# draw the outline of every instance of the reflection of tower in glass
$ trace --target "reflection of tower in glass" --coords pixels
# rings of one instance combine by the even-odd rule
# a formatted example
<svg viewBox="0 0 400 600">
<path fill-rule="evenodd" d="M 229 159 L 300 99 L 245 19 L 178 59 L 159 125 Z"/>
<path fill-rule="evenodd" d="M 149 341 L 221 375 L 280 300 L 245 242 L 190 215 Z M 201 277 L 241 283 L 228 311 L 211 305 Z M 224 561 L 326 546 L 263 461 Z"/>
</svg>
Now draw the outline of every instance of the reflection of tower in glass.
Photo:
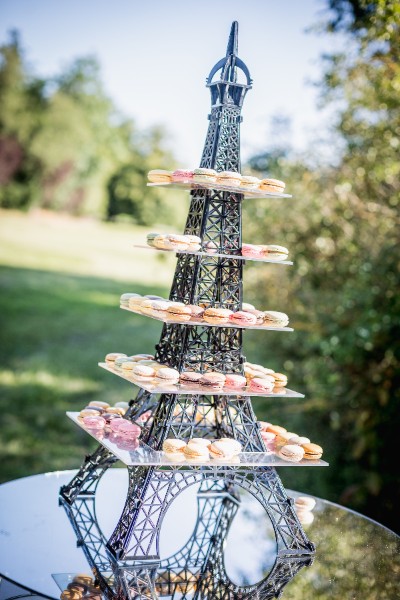
<svg viewBox="0 0 400 600">
<path fill-rule="evenodd" d="M 231 580 L 225 568 L 224 548 L 228 533 L 240 505 L 239 498 L 232 492 L 226 490 L 223 481 L 213 482 L 204 482 L 197 493 L 197 518 L 191 535 L 181 549 L 165 559 L 157 560 L 138 561 L 112 572 L 112 564 L 107 557 L 106 542 L 97 519 L 92 498 L 83 499 L 79 511 L 69 514 L 80 544 L 107 598 L 129 598 L 137 600 L 168 597 L 172 599 L 189 598 L 209 600 L 213 598 L 218 599 L 252 598 L 265 599 L 275 598 L 300 569 L 312 563 L 311 556 L 285 555 L 275 554 L 275 559 L 269 574 L 260 581 L 243 586 Z M 54 576 L 61 587 L 62 576 Z M 71 575 L 66 581 L 70 582 L 75 578 Z M 264 557 L 259 555 L 259 562 L 263 561 Z M 254 515 L 258 522 L 259 515 Z"/>
<path fill-rule="evenodd" d="M 309 561 L 314 549 L 303 530 L 275 469 L 264 466 L 246 467 L 232 463 L 214 462 L 203 466 L 168 466 L 161 469 L 154 466 L 138 465 L 128 467 L 129 485 L 126 502 L 119 520 L 107 544 L 107 556 L 119 585 L 117 596 L 136 598 L 153 597 L 144 595 L 156 581 L 156 574 L 160 565 L 159 538 L 163 518 L 173 500 L 188 486 L 200 484 L 199 501 L 199 523 L 202 523 L 200 498 L 208 508 L 215 502 L 212 512 L 219 515 L 216 522 L 222 533 L 209 544 L 206 566 L 198 546 L 192 546 L 190 560 L 178 568 L 169 568 L 175 578 L 186 569 L 194 576 L 195 548 L 202 563 L 201 579 L 195 584 L 197 597 L 228 598 L 233 585 L 222 571 L 222 541 L 234 513 L 237 500 L 237 486 L 249 491 L 261 504 L 268 514 L 276 535 L 278 556 L 276 569 L 283 581 L 296 570 L 295 565 Z M 247 452 L 265 452 L 250 397 L 237 395 L 163 393 L 158 397 L 141 389 L 128 415 L 132 420 L 150 407 L 153 419 L 143 427 L 141 440 L 154 450 L 160 450 L 165 439 L 169 437 L 188 439 L 194 437 L 216 438 L 225 437 L 237 439 Z M 240 171 L 240 133 L 241 109 L 245 95 L 251 86 L 250 72 L 237 55 L 237 23 L 233 23 L 226 56 L 213 67 L 207 80 L 212 102 L 209 126 L 200 166 L 222 170 Z M 243 373 L 242 330 L 230 327 L 208 327 L 186 324 L 165 324 L 156 351 L 156 359 L 180 370 L 234 372 Z M 178 257 L 170 298 L 180 302 L 240 310 L 242 304 L 243 260 L 221 256 L 183 254 Z M 243 195 L 236 192 L 199 188 L 191 192 L 191 202 L 184 233 L 200 236 L 203 241 L 215 244 L 220 254 L 241 255 L 242 207 Z M 61 489 L 61 499 L 73 523 L 82 522 L 79 512 L 87 509 L 90 496 L 93 501 L 99 477 L 115 460 L 109 451 L 98 449 L 85 463 L 69 485 Z M 244 74 L 245 83 L 238 83 L 238 70 Z M 175 583 L 167 577 L 169 586 Z M 220 72 L 219 79 L 213 79 Z"/>
</svg>

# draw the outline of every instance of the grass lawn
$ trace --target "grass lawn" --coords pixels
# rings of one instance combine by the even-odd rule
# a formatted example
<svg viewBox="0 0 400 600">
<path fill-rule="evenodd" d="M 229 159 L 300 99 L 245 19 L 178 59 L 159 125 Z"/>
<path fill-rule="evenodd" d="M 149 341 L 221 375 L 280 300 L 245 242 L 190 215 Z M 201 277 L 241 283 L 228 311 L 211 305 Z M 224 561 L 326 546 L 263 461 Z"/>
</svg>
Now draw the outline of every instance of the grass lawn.
<svg viewBox="0 0 400 600">
<path fill-rule="evenodd" d="M 136 251 L 131 244 L 145 240 L 146 229 L 122 225 L 110 225 L 40 213 L 28 215 L 1 211 L 0 216 L 0 391 L 2 402 L 2 434 L 0 475 L 1 481 L 34 473 L 74 467 L 79 465 L 85 453 L 95 447 L 95 443 L 65 417 L 65 410 L 78 410 L 93 398 L 112 402 L 131 399 L 134 387 L 100 369 L 97 364 L 108 351 L 119 351 L 130 353 L 152 351 L 161 331 L 161 323 L 143 317 L 131 315 L 119 309 L 119 295 L 127 291 L 167 294 L 174 270 L 175 258 L 144 250 Z"/>
</svg>

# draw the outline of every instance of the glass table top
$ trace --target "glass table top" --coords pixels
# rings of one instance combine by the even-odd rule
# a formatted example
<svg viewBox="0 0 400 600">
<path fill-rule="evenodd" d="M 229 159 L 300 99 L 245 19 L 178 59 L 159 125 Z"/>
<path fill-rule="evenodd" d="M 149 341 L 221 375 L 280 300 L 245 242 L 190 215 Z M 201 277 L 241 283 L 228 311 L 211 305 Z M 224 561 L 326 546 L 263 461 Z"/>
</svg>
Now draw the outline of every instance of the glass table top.
<svg viewBox="0 0 400 600">
<path fill-rule="evenodd" d="M 5 579 L 0 588 L 0 598 L 11 598 L 12 581 L 47 598 L 60 598 L 61 589 L 78 573 L 91 573 L 81 548 L 77 547 L 75 534 L 63 509 L 58 506 L 59 487 L 68 483 L 76 472 L 64 471 L 19 479 L 0 486 L 0 573 Z M 400 538 L 389 530 L 358 514 L 323 500 L 316 499 L 316 506 L 302 524 L 308 536 L 316 545 L 316 556 L 313 564 L 300 570 L 284 589 L 282 599 L 287 600 L 397 600 L 400 596 L 399 578 L 400 568 Z M 242 493 L 239 508 L 225 541 L 224 554 L 225 569 L 231 581 L 238 585 L 248 585 L 261 580 L 270 572 L 276 557 L 276 543 L 271 525 L 260 504 L 247 493 Z M 161 534 L 160 551 L 162 559 L 175 555 L 190 536 L 196 520 L 196 490 L 194 486 L 179 495 L 165 517 Z M 106 539 L 111 533 L 124 504 L 128 481 L 126 468 L 108 470 L 100 482 L 96 499 L 97 518 Z M 288 490 L 288 496 L 297 497 L 299 493 Z M 193 598 L 189 593 L 181 598 Z M 158 597 L 169 598 L 168 593 Z"/>
<path fill-rule="evenodd" d="M 147 187 L 164 187 L 172 189 L 195 190 L 209 189 L 213 190 L 230 192 L 234 194 L 240 194 L 249 199 L 252 198 L 292 198 L 292 195 L 284 193 L 265 192 L 265 191 L 259 189 L 247 190 L 242 187 L 226 186 L 215 183 L 196 183 L 188 181 L 186 182 L 156 183 L 147 183 Z"/>
</svg>

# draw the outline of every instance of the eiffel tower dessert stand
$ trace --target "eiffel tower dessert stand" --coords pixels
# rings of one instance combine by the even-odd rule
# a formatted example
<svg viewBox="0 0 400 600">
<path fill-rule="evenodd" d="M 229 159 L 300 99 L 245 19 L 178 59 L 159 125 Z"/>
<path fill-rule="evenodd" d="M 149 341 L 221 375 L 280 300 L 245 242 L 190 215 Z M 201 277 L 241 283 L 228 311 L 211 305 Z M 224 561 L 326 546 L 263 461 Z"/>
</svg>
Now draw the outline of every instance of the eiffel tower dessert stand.
<svg viewBox="0 0 400 600">
<path fill-rule="evenodd" d="M 107 597 L 138 599 L 156 598 L 166 594 L 175 597 L 179 581 L 179 597 L 212 598 L 276 598 L 285 584 L 305 564 L 310 564 L 315 550 L 302 528 L 293 507 L 293 501 L 287 495 L 274 467 L 287 463 L 266 451 L 248 392 L 210 392 L 176 386 L 153 388 L 139 384 L 141 388 L 124 417 L 134 422 L 144 413 L 152 415 L 142 426 L 140 441 L 136 447 L 120 448 L 107 439 L 102 440 L 92 433 L 102 444 L 89 456 L 71 482 L 60 490 L 60 499 L 75 529 L 78 539 Z M 204 244 L 212 242 L 218 250 L 215 254 L 197 253 L 177 254 L 177 265 L 169 299 L 180 302 L 241 310 L 243 297 L 242 216 L 243 192 L 196 185 L 190 190 L 191 201 L 184 234 L 198 235 Z M 251 85 L 249 70 L 237 54 L 237 23 L 233 22 L 226 55 L 213 67 L 206 82 L 211 94 L 211 111 L 209 125 L 200 166 L 218 171 L 240 171 L 240 128 L 242 103 Z M 258 500 L 268 514 L 275 532 L 277 548 L 276 563 L 270 574 L 263 582 L 240 589 L 229 580 L 223 563 L 223 543 L 239 503 L 238 487 L 246 490 Z M 243 374 L 245 358 L 242 351 L 243 329 L 232 326 L 213 326 L 164 323 L 155 358 L 162 363 L 179 370 L 208 371 Z M 174 499 L 187 488 L 195 484 L 199 485 L 197 525 L 188 543 L 170 559 L 160 561 L 159 538 L 163 518 Z M 120 458 L 127 466 L 129 482 L 125 506 L 110 538 L 104 538 L 95 516 L 96 489 L 103 473 Z M 193 437 L 215 438 L 228 437 L 239 441 L 244 449 L 235 462 L 213 460 L 203 463 L 187 460 L 172 463 L 161 451 L 164 440 L 171 437 L 187 440 Z M 285 396 L 303 397 L 299 393 L 288 391 Z M 238 72 L 244 76 L 245 83 L 238 83 Z M 76 413 L 70 416 L 81 427 Z M 272 398 L 283 394 L 267 394 Z"/>
</svg>

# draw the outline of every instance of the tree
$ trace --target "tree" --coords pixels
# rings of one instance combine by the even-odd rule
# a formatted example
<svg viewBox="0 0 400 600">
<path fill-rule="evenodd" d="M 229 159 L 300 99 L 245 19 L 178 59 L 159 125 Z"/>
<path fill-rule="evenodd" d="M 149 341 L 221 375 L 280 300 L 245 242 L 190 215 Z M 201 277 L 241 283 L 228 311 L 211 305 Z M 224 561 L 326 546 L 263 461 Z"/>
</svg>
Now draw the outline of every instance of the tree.
<svg viewBox="0 0 400 600">
<path fill-rule="evenodd" d="M 268 223 L 258 230 L 258 235 L 276 243 L 287 242 L 296 263 L 296 271 L 287 271 L 288 297 L 282 295 L 286 282 L 277 283 L 270 271 L 263 280 L 269 291 L 271 307 L 288 311 L 294 318 L 294 325 L 301 331 L 289 339 L 276 339 L 269 351 L 284 360 L 293 378 L 307 387 L 309 415 L 302 421 L 301 416 L 302 407 L 291 404 L 290 424 L 312 432 L 327 449 L 333 468 L 320 476 L 320 484 L 330 497 L 351 505 L 392 527 L 397 525 L 397 508 L 400 498 L 397 465 L 388 463 L 387 457 L 395 454 L 395 441 L 398 427 L 400 304 L 397 292 L 400 283 L 398 234 L 399 228 L 398 207 L 400 186 L 398 152 L 400 136 L 400 110 L 398 98 L 400 86 L 399 44 L 400 4 L 387 0 L 349 2 L 332 0 L 329 4 L 331 11 L 326 29 L 335 32 L 339 29 L 350 38 L 345 53 L 325 58 L 325 73 L 321 86 L 322 100 L 337 106 L 337 118 L 332 134 L 340 140 L 342 152 L 334 165 L 321 165 L 316 169 L 310 169 L 305 158 L 282 157 L 274 162 L 273 176 L 284 178 L 296 199 L 282 217 L 281 207 L 268 205 L 268 213 L 258 204 L 250 206 L 250 222 L 264 214 Z M 297 477 L 312 483 L 312 477 L 295 473 Z"/>
</svg>

